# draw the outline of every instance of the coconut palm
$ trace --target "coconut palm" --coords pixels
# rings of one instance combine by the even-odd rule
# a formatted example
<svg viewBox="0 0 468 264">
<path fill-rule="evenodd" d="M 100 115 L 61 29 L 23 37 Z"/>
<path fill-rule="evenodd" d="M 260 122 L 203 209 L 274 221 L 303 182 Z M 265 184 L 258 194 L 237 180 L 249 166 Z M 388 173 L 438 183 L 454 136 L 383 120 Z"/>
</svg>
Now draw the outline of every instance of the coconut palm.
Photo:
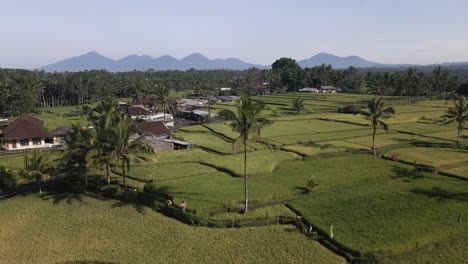
<svg viewBox="0 0 468 264">
<path fill-rule="evenodd" d="M 468 101 L 465 97 L 461 96 L 458 99 L 454 100 L 454 106 L 449 108 L 446 113 L 446 114 L 442 116 L 444 119 L 444 123 L 443 121 L 442 125 L 446 125 L 457 122 L 457 145 L 460 146 L 461 141 L 461 137 L 464 126 L 464 125 L 468 123 Z"/>
<path fill-rule="evenodd" d="M 107 182 L 110 186 L 110 180 L 109 169 L 112 163 L 115 147 L 115 137 L 114 126 L 116 122 L 116 115 L 112 112 L 104 112 L 98 119 L 93 121 L 95 139 L 93 146 L 92 146 L 95 152 L 92 158 L 94 164 L 100 167 L 104 166 L 106 171 Z"/>
<path fill-rule="evenodd" d="M 375 143 L 376 131 L 378 126 L 382 127 L 386 131 L 388 131 L 388 124 L 382 121 L 382 119 L 387 119 L 391 117 L 391 115 L 395 115 L 395 110 L 391 107 L 385 107 L 384 99 L 380 98 L 374 98 L 368 102 L 367 109 L 357 112 L 357 114 L 361 114 L 366 120 L 369 120 L 373 128 L 372 139 L 372 151 L 375 157 L 376 155 Z"/>
<path fill-rule="evenodd" d="M 234 144 L 235 149 L 236 151 L 241 144 L 244 150 L 244 186 L 245 202 L 244 213 L 247 213 L 248 209 L 248 185 L 247 162 L 247 141 L 252 137 L 258 140 L 264 140 L 260 137 L 260 133 L 263 128 L 271 124 L 271 121 L 260 116 L 260 112 L 265 108 L 263 103 L 259 102 L 253 101 L 249 95 L 243 95 L 240 100 L 235 100 L 235 112 L 225 109 L 218 114 L 223 118 L 232 120 L 229 124 L 233 131 L 239 133 L 239 135 Z"/>
<path fill-rule="evenodd" d="M 84 174 L 85 180 L 85 186 L 88 186 L 88 179 L 87 168 L 91 162 L 91 158 L 90 154 L 94 144 L 95 144 L 95 135 L 91 129 L 82 126 L 78 124 L 73 124 L 71 130 L 68 134 L 67 151 L 62 159 L 69 168 L 74 169 L 78 168 L 80 170 L 77 174 Z"/>
<path fill-rule="evenodd" d="M 166 113 L 171 110 L 171 107 L 173 107 L 174 101 L 170 94 L 170 90 L 167 86 L 163 85 L 159 85 L 157 90 L 156 91 L 156 100 L 159 102 L 164 114 L 164 122 L 166 122 Z"/>
<path fill-rule="evenodd" d="M 50 152 L 41 152 L 35 149 L 31 154 L 31 156 L 27 158 L 28 160 L 28 165 L 26 169 L 21 172 L 21 174 L 26 180 L 37 182 L 38 186 L 39 193 L 43 193 L 42 192 L 41 182 L 49 178 L 51 173 L 53 169 L 51 165 L 50 158 Z"/>
<path fill-rule="evenodd" d="M 134 132 L 134 127 L 131 119 L 126 115 L 120 115 L 118 118 L 117 124 L 115 128 L 116 133 L 115 142 L 115 148 L 113 156 L 117 161 L 121 163 L 123 182 L 124 185 L 125 199 L 127 198 L 126 177 L 126 170 L 130 172 L 132 161 L 138 162 L 145 161 L 147 158 L 137 155 L 144 153 L 154 153 L 153 148 L 148 144 L 143 136 L 138 137 L 134 140 L 131 140 L 130 137 Z"/>
<path fill-rule="evenodd" d="M 297 97 L 292 100 L 292 110 L 296 112 L 298 114 L 305 109 L 305 106 L 304 99 L 299 97 Z"/>
</svg>

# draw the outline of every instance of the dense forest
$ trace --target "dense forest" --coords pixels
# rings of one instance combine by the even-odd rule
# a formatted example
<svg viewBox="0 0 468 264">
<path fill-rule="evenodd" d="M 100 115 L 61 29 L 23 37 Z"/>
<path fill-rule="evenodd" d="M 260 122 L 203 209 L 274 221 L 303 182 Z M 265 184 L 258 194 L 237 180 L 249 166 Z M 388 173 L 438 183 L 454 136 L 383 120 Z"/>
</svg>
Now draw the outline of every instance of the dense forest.
<svg viewBox="0 0 468 264">
<path fill-rule="evenodd" d="M 158 88 L 163 85 L 175 91 L 192 91 L 196 94 L 216 94 L 216 88 L 223 87 L 233 87 L 233 93 L 241 93 L 245 92 L 256 94 L 258 83 L 265 82 L 270 83 L 271 93 L 278 93 L 297 90 L 304 87 L 316 87 L 322 85 L 331 85 L 341 88 L 343 92 L 354 93 L 365 93 L 379 95 L 393 95 L 415 97 L 446 98 L 451 97 L 456 93 L 468 93 L 467 85 L 456 71 L 439 67 L 431 70 L 421 70 L 412 68 L 382 71 L 357 69 L 353 67 L 343 70 L 337 70 L 328 65 L 306 68 L 300 68 L 294 59 L 282 58 L 274 62 L 271 70 L 260 70 L 254 68 L 242 71 L 222 70 L 155 71 L 151 70 L 112 73 L 104 70 L 99 70 L 76 72 L 51 73 L 42 71 L 34 71 L 15 69 L 0 69 L 0 115 L 5 117 L 21 115 L 33 111 L 34 107 L 53 107 L 75 105 L 91 103 L 110 96 L 117 97 L 133 97 L 154 94 Z"/>
</svg>

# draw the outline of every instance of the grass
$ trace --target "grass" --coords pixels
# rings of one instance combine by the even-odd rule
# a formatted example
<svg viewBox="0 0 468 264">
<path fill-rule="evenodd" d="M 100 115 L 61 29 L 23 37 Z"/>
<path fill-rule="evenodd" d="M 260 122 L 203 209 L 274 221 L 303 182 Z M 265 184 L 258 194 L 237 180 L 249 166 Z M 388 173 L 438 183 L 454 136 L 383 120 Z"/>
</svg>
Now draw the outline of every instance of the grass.
<svg viewBox="0 0 468 264">
<path fill-rule="evenodd" d="M 288 93 L 254 98 L 267 104 L 268 110 L 262 114 L 275 122 L 261 132 L 276 150 L 266 149 L 264 145 L 250 141 L 248 151 L 250 211 L 247 215 L 232 213 L 232 208 L 242 208 L 244 198 L 243 171 L 243 153 L 234 153 L 232 143 L 238 135 L 224 122 L 204 124 L 181 128 L 174 133 L 201 148 L 163 152 L 148 156 L 150 163 L 133 166 L 128 181 L 130 188 L 143 189 L 144 183 L 150 189 L 168 194 L 177 205 L 184 199 L 189 209 L 196 210 L 199 215 L 219 220 L 234 221 L 296 216 L 283 204 L 290 204 L 315 225 L 328 232 L 333 223 L 335 239 L 346 246 L 361 252 L 376 252 L 383 263 L 405 263 L 438 262 L 458 263 L 463 259 L 467 239 L 454 240 L 451 236 L 459 237 L 468 230 L 466 220 L 458 227 L 455 221 L 459 212 L 468 215 L 467 181 L 415 171 L 411 166 L 357 153 L 371 147 L 371 128 L 361 116 L 336 113 L 337 108 L 344 104 L 364 101 L 372 95 Z M 9 263 L 18 255 L 14 262 L 63 263 L 83 260 L 125 263 L 152 262 L 155 256 L 163 262 L 328 262 L 343 261 L 289 227 L 279 226 L 230 230 L 187 227 L 138 205 L 121 204 L 115 201 L 99 201 L 85 196 L 44 194 L 40 199 L 36 195 L 0 202 L 0 221 L 11 228 L 0 230 L 0 240 L 14 241 L 0 246 L 0 253 Z M 443 101 L 424 101 L 409 105 L 398 97 L 388 97 L 387 102 L 395 107 L 397 115 L 387 121 L 390 125 L 389 134 L 379 129 L 376 141 L 378 153 L 388 155 L 397 151 L 401 160 L 438 167 L 440 171 L 468 178 L 467 152 L 455 148 L 455 126 L 439 126 L 440 117 L 448 107 Z M 70 124 L 76 117 L 70 118 L 62 116 L 79 108 L 73 107 L 40 109 L 39 118 L 44 119 L 49 129 Z M 0 162 L 15 170 L 23 169 L 22 154 L 0 155 Z M 301 115 L 291 114 L 291 100 L 299 96 L 304 98 L 307 110 Z M 229 102 L 213 105 L 213 112 L 234 108 Z M 311 177 L 319 185 L 311 192 L 306 191 L 306 184 Z M 104 178 L 104 171 L 93 169 L 88 174 Z M 112 179 L 122 185 L 122 177 L 112 174 Z M 280 117 L 272 117 L 273 107 L 280 112 Z M 33 246 L 37 254 L 21 250 Z M 468 144 L 468 129 L 463 136 L 464 144 Z M 247 254 L 239 254 L 243 249 L 249 249 Z M 59 227 L 50 231 L 50 226 Z"/>
<path fill-rule="evenodd" d="M 364 150 L 368 150 L 368 147 L 357 144 L 351 143 L 344 141 L 329 141 L 321 143 L 306 143 L 294 145 L 288 145 L 284 147 L 285 150 L 292 151 L 301 155 L 306 156 L 313 156 L 332 153 L 351 151 Z"/>
<path fill-rule="evenodd" d="M 207 166 L 211 166 L 223 171 L 226 171 L 233 174 L 233 176 L 242 177 L 244 172 L 243 163 L 244 156 L 243 153 L 227 156 L 219 155 L 200 150 L 192 149 L 192 150 L 165 152 L 161 154 L 159 160 L 161 164 L 167 163 L 171 163 L 175 166 L 180 163 L 188 162 L 193 163 L 200 163 Z M 299 159 L 299 156 L 293 153 L 276 150 L 262 150 L 248 153 L 248 171 L 249 175 L 256 175 L 270 173 L 278 165 L 283 162 L 291 160 Z"/>
<path fill-rule="evenodd" d="M 320 191 L 358 184 L 379 178 L 397 176 L 397 172 L 391 171 L 393 163 L 367 155 L 348 155 L 318 160 L 294 161 L 285 162 L 276 168 L 272 173 L 249 178 L 250 200 L 252 204 L 259 204 L 271 201 L 294 198 L 305 193 L 305 187 L 308 180 L 313 176 L 319 185 L 315 190 Z M 187 201 L 187 207 L 196 210 L 201 213 L 208 213 L 213 210 L 240 205 L 243 201 L 243 179 L 231 177 L 224 173 L 215 173 L 171 180 L 157 181 L 150 184 L 153 189 L 166 191 L 178 204 L 183 200 Z M 362 166 L 366 166 L 366 170 L 362 170 Z"/>
<path fill-rule="evenodd" d="M 367 184 L 315 194 L 313 193 L 292 202 L 293 206 L 305 215 L 307 219 L 329 233 L 331 224 L 334 226 L 334 239 L 351 248 L 363 252 L 374 252 L 385 253 L 414 248 L 418 245 L 452 235 L 468 232 L 468 224 L 465 220 L 459 227 L 457 223 L 457 217 L 460 211 L 464 215 L 468 214 L 468 197 L 466 191 L 468 183 L 457 179 L 423 173 L 415 173 L 407 167 L 402 166 L 394 169 L 400 171 L 399 177 L 383 179 Z"/>
<path fill-rule="evenodd" d="M 296 218 L 296 214 L 295 214 L 288 208 L 285 205 L 280 204 L 276 205 L 264 207 L 252 210 L 251 208 L 249 214 L 235 213 L 224 213 L 215 215 L 211 217 L 211 219 L 218 220 L 228 221 L 229 220 L 257 220 L 266 219 L 274 217 Z"/>
<path fill-rule="evenodd" d="M 398 153 L 398 158 L 405 161 L 410 162 L 415 162 L 418 164 L 428 165 L 433 166 L 437 168 L 443 166 L 449 165 L 462 162 L 466 162 L 468 165 L 468 151 L 459 149 L 447 148 L 439 148 L 417 147 L 413 147 L 411 148 L 398 149 L 394 149 L 391 151 Z M 391 152 L 384 154 L 389 157 L 393 156 Z M 429 156 L 428 153 L 432 153 Z"/>
<path fill-rule="evenodd" d="M 113 201 L 98 200 L 84 196 L 67 194 L 55 195 L 47 193 L 41 196 L 34 195 L 3 201 L 0 207 L 0 220 L 6 228 L 0 229 L 0 240 L 8 243 L 0 243 L 0 263 L 151 263 L 155 261 L 163 263 L 209 263 L 222 262 L 239 263 L 254 262 L 258 263 L 287 262 L 303 263 L 309 261 L 316 263 L 346 263 L 344 259 L 335 255 L 316 242 L 309 240 L 292 226 L 274 226 L 234 229 L 213 229 L 201 227 L 191 227 L 156 213 L 143 206 L 134 206 Z"/>
<path fill-rule="evenodd" d="M 467 165 L 451 168 L 442 168 L 441 171 L 467 178 L 468 178 L 468 163 Z"/>
<path fill-rule="evenodd" d="M 43 121 L 45 126 L 48 130 L 52 130 L 56 128 L 65 126 L 69 126 L 74 123 L 81 122 L 85 122 L 85 118 L 81 116 L 77 116 L 67 117 L 66 115 L 73 111 L 81 111 L 81 106 L 65 106 L 67 107 L 43 108 L 37 108 L 37 113 L 31 114 L 35 117 Z"/>
<path fill-rule="evenodd" d="M 214 168 L 197 163 L 181 163 L 175 164 L 169 163 L 167 164 L 153 164 L 137 166 L 133 166 L 130 172 L 129 171 L 129 176 L 145 181 L 156 180 L 168 180 L 180 178 L 189 177 L 205 174 L 213 173 L 218 171 Z"/>
<path fill-rule="evenodd" d="M 425 263 L 436 263 L 455 264 L 466 263 L 466 250 L 468 246 L 468 236 L 466 235 L 461 236 L 461 237 L 444 241 L 432 243 L 423 247 L 391 256 L 387 256 L 383 258 L 379 259 L 379 263 L 386 264 L 402 264 Z"/>
</svg>

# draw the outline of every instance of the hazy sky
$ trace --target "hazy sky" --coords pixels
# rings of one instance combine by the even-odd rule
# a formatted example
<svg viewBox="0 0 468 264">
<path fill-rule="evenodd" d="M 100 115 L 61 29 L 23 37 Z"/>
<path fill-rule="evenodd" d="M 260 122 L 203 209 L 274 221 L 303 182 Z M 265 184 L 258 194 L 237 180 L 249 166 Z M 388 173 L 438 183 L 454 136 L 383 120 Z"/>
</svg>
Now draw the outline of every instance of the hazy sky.
<svg viewBox="0 0 468 264">
<path fill-rule="evenodd" d="M 321 52 L 327 52 L 340 56 L 357 55 L 372 61 L 384 63 L 413 63 L 424 64 L 449 61 L 468 61 L 468 0 L 332 0 L 326 1 L 288 0 L 237 0 L 233 1 L 213 0 L 167 0 L 163 1 L 153 0 L 76 0 L 0 0 L 0 67 L 34 68 L 95 50 L 105 56 L 116 59 L 132 54 L 144 54 L 156 57 L 167 54 L 180 58 L 195 52 L 199 52 L 210 58 L 236 57 L 251 63 L 270 64 L 279 57 L 286 56 L 300 60 Z"/>
</svg>

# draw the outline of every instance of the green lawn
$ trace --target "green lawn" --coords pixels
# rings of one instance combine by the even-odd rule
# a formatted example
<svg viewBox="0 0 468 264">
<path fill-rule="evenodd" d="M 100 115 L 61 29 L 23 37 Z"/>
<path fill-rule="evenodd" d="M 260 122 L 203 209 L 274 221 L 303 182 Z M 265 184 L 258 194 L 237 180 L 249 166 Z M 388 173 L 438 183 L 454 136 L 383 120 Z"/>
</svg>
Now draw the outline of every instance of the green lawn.
<svg viewBox="0 0 468 264">
<path fill-rule="evenodd" d="M 46 193 L 42 196 L 34 195 L 1 201 L 0 208 L 0 220 L 5 228 L 0 228 L 0 263 L 156 263 L 270 263 L 274 262 L 289 263 L 302 263 L 310 261 L 316 263 L 347 263 L 344 259 L 335 255 L 316 242 L 309 240 L 293 226 L 275 226 L 235 229 L 215 229 L 200 227 L 191 227 L 151 211 L 148 207 L 125 204 L 114 201 L 106 201 L 75 195 L 50 195 Z"/>
</svg>

